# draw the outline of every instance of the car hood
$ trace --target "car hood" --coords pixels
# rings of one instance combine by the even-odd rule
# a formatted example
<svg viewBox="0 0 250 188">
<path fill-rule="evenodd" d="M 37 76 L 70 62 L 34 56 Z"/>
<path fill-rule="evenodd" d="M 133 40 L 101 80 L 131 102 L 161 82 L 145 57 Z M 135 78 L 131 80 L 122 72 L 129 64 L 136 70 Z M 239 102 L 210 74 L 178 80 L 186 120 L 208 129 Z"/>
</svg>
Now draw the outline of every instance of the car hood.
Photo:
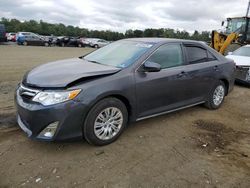
<svg viewBox="0 0 250 188">
<path fill-rule="evenodd" d="M 234 60 L 237 66 L 250 66 L 250 57 L 244 56 L 231 55 L 227 55 L 226 57 Z"/>
<path fill-rule="evenodd" d="M 23 82 L 24 85 L 35 87 L 48 87 L 46 88 L 55 87 L 66 87 L 73 82 L 79 80 L 83 80 L 92 77 L 106 75 L 113 74 L 119 71 L 121 69 L 115 67 L 93 63 L 80 58 L 72 58 L 74 59 L 69 59 L 57 61 L 41 65 L 28 72 L 24 77 Z"/>
</svg>

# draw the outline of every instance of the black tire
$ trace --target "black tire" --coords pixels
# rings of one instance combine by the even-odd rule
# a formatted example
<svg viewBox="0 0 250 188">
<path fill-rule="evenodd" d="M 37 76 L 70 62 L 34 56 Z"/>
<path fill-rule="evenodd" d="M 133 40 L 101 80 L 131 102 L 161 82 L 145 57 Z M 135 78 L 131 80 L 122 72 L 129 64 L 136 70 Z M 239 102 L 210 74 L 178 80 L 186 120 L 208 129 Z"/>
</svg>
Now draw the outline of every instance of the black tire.
<svg viewBox="0 0 250 188">
<path fill-rule="evenodd" d="M 80 44 L 79 42 L 78 47 L 81 48 L 82 46 L 81 42 Z"/>
<path fill-rule="evenodd" d="M 25 46 L 29 45 L 28 44 L 27 41 L 24 41 L 23 44 Z"/>
<path fill-rule="evenodd" d="M 48 41 L 47 43 L 46 41 L 44 44 L 45 47 L 48 47 L 49 45 Z"/>
<path fill-rule="evenodd" d="M 218 81 L 217 85 L 216 83 L 208 97 L 207 102 L 206 101 L 205 106 L 209 109 L 215 110 L 216 109 L 220 108 L 220 107 L 222 104 L 224 100 L 225 96 L 227 92 L 227 89 L 223 81 Z M 214 98 L 217 87 L 218 88 L 221 87 L 224 89 L 224 92 L 222 100 L 220 100 L 220 102 L 216 104 Z"/>
<path fill-rule="evenodd" d="M 96 103 L 91 109 L 88 114 L 84 123 L 83 129 L 83 133 L 84 137 L 88 143 L 99 146 L 101 146 L 109 144 L 115 141 L 122 133 L 127 125 L 128 119 L 128 114 L 127 109 L 123 102 L 116 98 L 112 98 L 106 98 Z M 104 110 L 112 107 L 119 109 L 122 114 L 123 118 L 122 124 L 121 127 L 117 133 L 110 139 L 105 140 L 98 138 L 96 134 L 95 135 L 94 125 L 97 118 L 100 113 Z"/>
<path fill-rule="evenodd" d="M 96 44 L 95 43 L 94 48 L 98 49 L 96 48 L 98 48 L 100 47 Z"/>
</svg>

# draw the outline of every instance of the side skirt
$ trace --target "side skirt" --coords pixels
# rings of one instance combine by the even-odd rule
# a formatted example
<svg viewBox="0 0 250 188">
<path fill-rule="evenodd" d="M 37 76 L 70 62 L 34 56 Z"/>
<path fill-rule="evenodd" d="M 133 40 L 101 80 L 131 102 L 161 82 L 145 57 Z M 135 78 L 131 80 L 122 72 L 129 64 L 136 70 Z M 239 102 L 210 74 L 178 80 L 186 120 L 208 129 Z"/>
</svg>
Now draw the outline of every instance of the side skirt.
<svg viewBox="0 0 250 188">
<path fill-rule="evenodd" d="M 201 104 L 205 103 L 205 101 L 203 101 L 201 102 L 196 103 L 189 105 L 185 106 L 171 110 L 162 112 L 161 113 L 157 113 L 152 115 L 146 116 L 136 119 L 136 121 L 140 121 L 146 119 L 158 116 L 166 114 L 177 111 L 191 107 Z"/>
</svg>

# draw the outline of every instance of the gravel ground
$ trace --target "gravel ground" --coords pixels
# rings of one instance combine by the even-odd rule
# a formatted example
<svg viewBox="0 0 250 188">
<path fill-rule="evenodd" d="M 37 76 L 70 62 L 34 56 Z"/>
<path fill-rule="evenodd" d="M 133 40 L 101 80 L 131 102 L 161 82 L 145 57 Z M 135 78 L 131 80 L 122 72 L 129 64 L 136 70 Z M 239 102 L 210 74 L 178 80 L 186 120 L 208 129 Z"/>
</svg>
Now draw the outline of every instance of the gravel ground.
<svg viewBox="0 0 250 188">
<path fill-rule="evenodd" d="M 107 187 L 208 187 L 240 187 L 249 188 L 250 186 L 250 89 L 240 86 L 235 86 L 233 92 L 226 98 L 223 106 L 218 111 L 211 111 L 201 106 L 191 108 L 170 114 L 138 122 L 130 126 L 116 142 L 110 145 L 102 147 L 89 146 L 85 141 L 52 143 L 32 141 L 17 127 L 15 119 L 15 111 L 13 101 L 13 95 L 16 84 L 20 81 L 25 72 L 35 66 L 54 60 L 75 57 L 89 52 L 93 49 L 85 48 L 31 47 L 8 45 L 0 46 L 0 172 L 0 187 Z"/>
</svg>

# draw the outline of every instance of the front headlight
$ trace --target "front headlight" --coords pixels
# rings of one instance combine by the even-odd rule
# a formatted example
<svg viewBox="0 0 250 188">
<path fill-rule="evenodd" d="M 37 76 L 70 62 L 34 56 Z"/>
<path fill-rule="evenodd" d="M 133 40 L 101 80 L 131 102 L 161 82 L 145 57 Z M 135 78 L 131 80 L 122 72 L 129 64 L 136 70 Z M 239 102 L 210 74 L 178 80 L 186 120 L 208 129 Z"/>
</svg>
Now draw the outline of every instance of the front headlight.
<svg viewBox="0 0 250 188">
<path fill-rule="evenodd" d="M 82 90 L 78 89 L 77 90 L 65 91 L 55 91 L 41 92 L 37 93 L 33 99 L 31 99 L 35 102 L 38 102 L 44 105 L 45 106 L 56 104 L 70 100 L 74 99 L 80 92 Z"/>
</svg>

